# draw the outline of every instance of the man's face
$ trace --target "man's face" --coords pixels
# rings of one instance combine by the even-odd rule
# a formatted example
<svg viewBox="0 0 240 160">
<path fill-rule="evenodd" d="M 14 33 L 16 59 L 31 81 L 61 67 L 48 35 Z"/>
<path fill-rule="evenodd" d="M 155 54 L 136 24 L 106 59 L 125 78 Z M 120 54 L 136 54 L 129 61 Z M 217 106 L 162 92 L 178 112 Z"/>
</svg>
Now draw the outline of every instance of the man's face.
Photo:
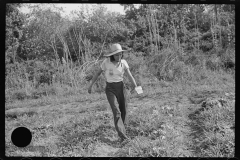
<svg viewBox="0 0 240 160">
<path fill-rule="evenodd" d="M 120 61 L 122 56 L 122 52 L 120 52 L 114 55 L 114 57 L 115 61 L 119 62 Z"/>
</svg>

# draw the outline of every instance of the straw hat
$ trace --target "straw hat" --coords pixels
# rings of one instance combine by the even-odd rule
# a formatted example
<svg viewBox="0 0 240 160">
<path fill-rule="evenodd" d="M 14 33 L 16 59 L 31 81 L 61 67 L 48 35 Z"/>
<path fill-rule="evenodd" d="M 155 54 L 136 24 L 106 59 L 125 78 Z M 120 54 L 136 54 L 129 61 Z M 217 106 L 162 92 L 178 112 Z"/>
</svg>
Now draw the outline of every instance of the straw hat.
<svg viewBox="0 0 240 160">
<path fill-rule="evenodd" d="M 128 51 L 126 50 L 122 50 L 122 49 L 121 45 L 116 43 L 116 44 L 111 45 L 110 48 L 110 53 L 105 54 L 104 56 L 107 57 L 111 56 L 115 54 L 123 51 Z"/>
</svg>

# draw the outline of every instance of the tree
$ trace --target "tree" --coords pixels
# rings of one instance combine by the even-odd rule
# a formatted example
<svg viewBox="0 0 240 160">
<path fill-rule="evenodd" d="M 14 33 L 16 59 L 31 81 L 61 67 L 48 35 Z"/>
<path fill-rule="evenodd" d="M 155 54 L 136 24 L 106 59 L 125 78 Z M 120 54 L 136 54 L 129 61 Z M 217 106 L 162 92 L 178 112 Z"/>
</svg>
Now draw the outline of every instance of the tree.
<svg viewBox="0 0 240 160">
<path fill-rule="evenodd" d="M 6 38 L 5 49 L 6 59 L 6 63 L 15 63 L 16 59 L 16 52 L 19 45 L 19 39 L 21 39 L 22 35 L 22 28 L 24 21 L 24 15 L 20 13 L 18 8 L 21 6 L 21 5 L 17 3 L 12 3 L 14 4 L 6 4 Z"/>
<path fill-rule="evenodd" d="M 64 31 L 65 24 L 69 24 L 68 22 L 64 23 L 64 19 L 60 16 L 60 11 L 52 11 L 52 9 L 48 8 L 44 8 L 35 6 L 33 10 L 28 14 L 28 18 L 25 25 L 24 30 L 24 35 L 20 42 L 22 42 L 18 52 L 19 56 L 26 60 L 27 59 L 36 59 L 34 58 L 43 59 L 45 56 L 45 59 L 51 59 L 58 58 L 58 55 L 63 56 L 61 49 L 62 45 L 59 39 L 58 40 L 58 36 L 62 34 L 62 31 Z"/>
</svg>

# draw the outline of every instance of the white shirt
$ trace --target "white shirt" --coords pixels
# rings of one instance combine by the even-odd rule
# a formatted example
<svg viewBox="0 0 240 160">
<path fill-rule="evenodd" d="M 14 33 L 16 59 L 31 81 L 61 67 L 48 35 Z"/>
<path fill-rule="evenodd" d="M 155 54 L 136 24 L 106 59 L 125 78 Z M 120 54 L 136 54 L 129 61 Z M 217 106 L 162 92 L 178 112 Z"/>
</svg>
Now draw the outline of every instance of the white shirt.
<svg viewBox="0 0 240 160">
<path fill-rule="evenodd" d="M 126 60 L 122 59 L 121 60 L 120 64 L 117 66 L 114 65 L 110 60 L 110 58 L 107 58 L 102 62 L 101 67 L 101 68 L 104 72 L 105 77 L 107 82 L 111 83 L 112 82 L 118 82 L 123 81 L 123 75 L 125 70 L 129 68 L 128 64 L 127 64 Z"/>
</svg>

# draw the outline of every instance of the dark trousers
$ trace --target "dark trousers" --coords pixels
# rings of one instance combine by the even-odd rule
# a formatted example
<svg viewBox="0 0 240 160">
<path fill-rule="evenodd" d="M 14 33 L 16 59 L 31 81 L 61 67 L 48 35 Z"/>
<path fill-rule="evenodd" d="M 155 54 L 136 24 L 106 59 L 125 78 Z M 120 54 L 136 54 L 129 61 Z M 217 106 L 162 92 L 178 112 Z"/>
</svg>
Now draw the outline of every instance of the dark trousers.
<svg viewBox="0 0 240 160">
<path fill-rule="evenodd" d="M 126 90 L 125 86 L 123 82 L 117 82 L 109 83 L 107 82 L 105 91 L 106 93 L 107 98 L 112 110 L 114 118 L 114 124 L 117 132 L 120 138 L 123 139 L 127 138 L 126 133 L 125 125 L 127 122 L 127 105 Z M 116 99 L 118 103 L 118 107 L 116 104 Z"/>
</svg>

